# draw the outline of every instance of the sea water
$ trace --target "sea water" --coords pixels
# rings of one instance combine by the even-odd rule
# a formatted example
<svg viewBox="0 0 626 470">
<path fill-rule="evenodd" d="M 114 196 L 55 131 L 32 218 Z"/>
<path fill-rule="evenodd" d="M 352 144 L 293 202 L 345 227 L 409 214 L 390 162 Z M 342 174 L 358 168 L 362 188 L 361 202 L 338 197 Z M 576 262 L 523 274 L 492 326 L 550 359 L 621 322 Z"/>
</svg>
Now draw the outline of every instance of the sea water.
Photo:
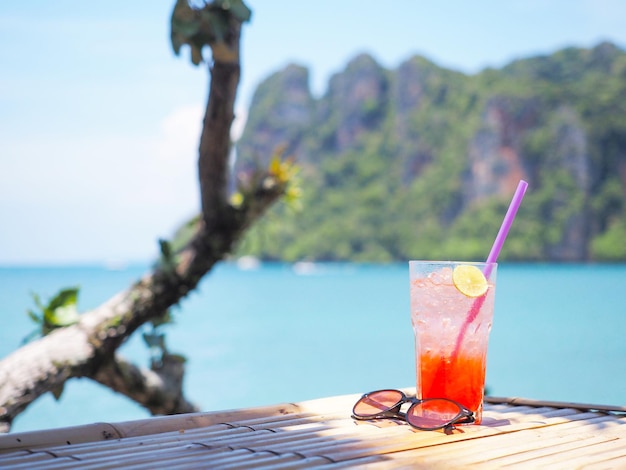
<svg viewBox="0 0 626 470">
<path fill-rule="evenodd" d="M 173 310 L 175 323 L 165 328 L 169 350 L 187 356 L 186 396 L 204 411 L 219 410 L 300 401 L 319 397 L 414 385 L 414 347 L 409 310 L 408 264 L 376 265 L 340 264 L 247 264 L 243 267 L 224 262 L 205 277 L 198 289 Z M 490 339 L 486 380 L 489 394 L 599 404 L 626 405 L 626 374 L 622 373 L 626 355 L 626 301 L 626 265 L 570 265 L 501 263 L 499 267 L 494 321 Z M 79 307 L 82 312 L 95 307 L 127 287 L 148 270 L 148 266 L 115 267 L 85 266 L 77 267 L 0 267 L 0 358 L 19 348 L 20 342 L 35 326 L 24 312 L 35 307 L 30 295 L 32 291 L 47 300 L 63 287 L 80 286 Z M 106 421 L 111 422 L 145 418 L 150 415 L 135 403 L 87 379 L 69 380 L 59 401 L 46 393 L 14 421 L 13 432 Z M 120 352 L 140 365 L 148 366 L 150 353 L 137 333 Z"/>
</svg>

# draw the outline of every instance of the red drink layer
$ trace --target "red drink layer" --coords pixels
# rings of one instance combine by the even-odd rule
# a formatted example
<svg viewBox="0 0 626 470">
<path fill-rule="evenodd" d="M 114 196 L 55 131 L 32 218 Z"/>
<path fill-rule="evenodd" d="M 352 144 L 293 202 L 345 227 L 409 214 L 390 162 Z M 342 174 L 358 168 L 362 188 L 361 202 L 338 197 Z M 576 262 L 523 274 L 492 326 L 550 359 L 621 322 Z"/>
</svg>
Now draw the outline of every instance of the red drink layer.
<svg viewBox="0 0 626 470">
<path fill-rule="evenodd" d="M 443 266 L 411 268 L 411 316 L 415 334 L 416 348 L 416 385 L 418 398 L 448 398 L 456 401 L 474 412 L 477 425 L 481 421 L 485 382 L 487 348 L 493 313 L 495 286 L 495 271 L 489 282 L 489 287 L 484 298 L 467 297 L 457 289 L 452 281 L 452 271 L 454 264 Z M 470 323 L 466 322 L 470 313 L 472 318 Z"/>
<path fill-rule="evenodd" d="M 436 398 L 443 397 L 452 399 L 463 405 L 474 412 L 477 420 L 475 424 L 479 424 L 482 417 L 482 405 L 483 401 L 486 365 L 486 357 L 475 357 L 459 354 L 454 361 L 436 354 L 424 353 L 418 358 L 417 383 L 421 384 L 421 398 Z"/>
</svg>

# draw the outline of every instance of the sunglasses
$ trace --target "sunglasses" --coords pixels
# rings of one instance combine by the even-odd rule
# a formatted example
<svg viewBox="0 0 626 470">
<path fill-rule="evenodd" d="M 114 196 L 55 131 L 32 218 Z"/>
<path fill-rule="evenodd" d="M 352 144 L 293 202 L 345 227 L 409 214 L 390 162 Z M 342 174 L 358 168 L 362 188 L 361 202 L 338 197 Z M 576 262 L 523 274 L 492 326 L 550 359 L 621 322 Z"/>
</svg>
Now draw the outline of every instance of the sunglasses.
<svg viewBox="0 0 626 470">
<path fill-rule="evenodd" d="M 444 398 L 436 398 L 418 399 L 414 397 L 407 397 L 401 390 L 380 390 L 364 394 L 355 404 L 352 411 L 353 417 L 360 420 L 391 418 L 401 418 L 415 428 L 422 430 L 434 430 L 452 427 L 456 424 L 467 424 L 475 422 L 473 412 L 453 400 Z M 405 413 L 400 410 L 401 406 L 406 403 L 412 403 Z"/>
</svg>

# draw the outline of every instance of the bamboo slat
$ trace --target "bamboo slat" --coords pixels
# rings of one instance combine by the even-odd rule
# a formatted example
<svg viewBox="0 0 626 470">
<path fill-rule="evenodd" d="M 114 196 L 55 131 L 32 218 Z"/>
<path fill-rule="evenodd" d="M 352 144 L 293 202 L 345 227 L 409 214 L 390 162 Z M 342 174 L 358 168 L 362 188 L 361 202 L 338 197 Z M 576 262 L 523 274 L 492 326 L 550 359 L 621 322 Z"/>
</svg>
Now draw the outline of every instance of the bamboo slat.
<svg viewBox="0 0 626 470">
<path fill-rule="evenodd" d="M 254 408 L 153 418 L 121 423 L 96 423 L 91 425 L 0 436 L 0 468 L 25 469 L 36 468 L 55 469 L 126 468 L 130 469 L 177 468 L 331 468 L 433 468 L 501 468 L 505 466 L 530 468 L 626 468 L 626 407 L 531 400 L 520 398 L 489 397 L 486 402 L 483 425 L 458 427 L 451 435 L 440 431 L 425 432 L 416 430 L 398 420 L 357 421 L 350 417 L 351 407 L 361 394 L 355 394 L 296 403 Z"/>
<path fill-rule="evenodd" d="M 585 411 L 604 411 L 622 413 L 626 413 L 626 406 L 606 405 L 590 404 L 569 402 L 536 400 L 524 398 L 512 397 L 486 397 L 485 402 L 493 404 L 503 404 L 523 406 L 542 407 L 565 408 L 575 409 Z"/>
</svg>

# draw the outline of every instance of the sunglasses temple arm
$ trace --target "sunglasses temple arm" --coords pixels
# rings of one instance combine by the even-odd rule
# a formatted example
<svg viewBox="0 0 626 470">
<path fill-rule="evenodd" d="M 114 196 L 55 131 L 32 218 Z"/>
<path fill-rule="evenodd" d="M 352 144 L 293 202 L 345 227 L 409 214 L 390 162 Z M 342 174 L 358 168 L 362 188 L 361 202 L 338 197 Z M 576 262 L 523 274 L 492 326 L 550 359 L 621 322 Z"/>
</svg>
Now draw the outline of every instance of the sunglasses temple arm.
<svg viewBox="0 0 626 470">
<path fill-rule="evenodd" d="M 399 418 L 405 421 L 407 421 L 405 412 L 400 411 L 400 406 L 396 406 L 396 407 L 382 411 L 373 415 L 369 415 L 366 417 L 364 417 L 353 414 L 354 417 L 360 419 L 364 420 L 373 419 L 390 419 Z"/>
<path fill-rule="evenodd" d="M 464 410 L 464 416 L 455 422 L 457 424 L 469 424 L 474 422 L 475 418 L 473 412 Z"/>
</svg>

